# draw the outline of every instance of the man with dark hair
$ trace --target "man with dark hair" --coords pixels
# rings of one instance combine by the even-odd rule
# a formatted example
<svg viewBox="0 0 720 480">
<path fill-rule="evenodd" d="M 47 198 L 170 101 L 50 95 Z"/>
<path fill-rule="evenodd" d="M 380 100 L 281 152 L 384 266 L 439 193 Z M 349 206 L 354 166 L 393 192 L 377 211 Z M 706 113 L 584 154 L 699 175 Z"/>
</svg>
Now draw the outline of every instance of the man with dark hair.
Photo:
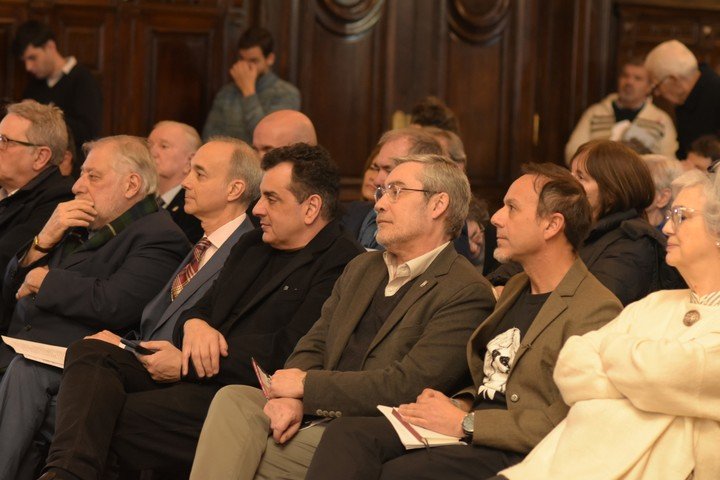
<svg viewBox="0 0 720 480">
<path fill-rule="evenodd" d="M 251 27 L 243 33 L 238 42 L 238 59 L 229 71 L 233 81 L 223 86 L 216 96 L 203 129 L 203 140 L 215 135 L 223 135 L 236 137 L 251 144 L 253 131 L 260 120 L 266 115 L 274 111 L 283 109 L 300 110 L 300 92 L 295 86 L 279 78 L 270 68 L 275 62 L 274 43 L 270 32 L 261 27 Z"/>
<path fill-rule="evenodd" d="M 672 120 L 664 111 L 653 105 L 651 96 L 651 85 L 648 73 L 643 64 L 643 59 L 632 59 L 624 64 L 618 79 L 618 91 L 609 95 L 600 102 L 592 105 L 584 112 L 572 133 L 565 148 L 565 161 L 569 164 L 578 147 L 592 139 L 608 139 L 626 142 L 644 147 L 652 153 L 657 153 L 673 158 L 677 149 L 677 134 Z"/>
<path fill-rule="evenodd" d="M 720 141 L 716 135 L 703 135 L 692 142 L 688 150 L 686 161 L 689 167 L 695 168 L 704 171 L 708 171 L 713 164 L 720 159 Z"/>
<path fill-rule="evenodd" d="M 58 168 L 67 145 L 67 131 L 62 112 L 57 107 L 39 104 L 31 99 L 7 106 L 7 114 L 0 122 L 0 278 L 3 278 L 8 263 L 14 254 L 40 231 L 56 207 L 58 203 L 72 199 L 72 181 L 63 177 Z M 12 311 L 12 302 L 0 297 L 0 333 L 5 333 Z"/>
<path fill-rule="evenodd" d="M 503 292 L 494 311 L 474 332 L 467 347 L 468 361 L 474 384 L 450 398 L 435 389 L 426 388 L 414 403 L 400 405 L 399 410 L 406 422 L 464 440 L 469 444 L 438 447 L 431 450 L 406 450 L 386 418 L 342 418 L 328 426 L 308 472 L 307 479 L 389 479 L 486 478 L 520 461 L 569 411 L 552 379 L 553 368 L 562 345 L 569 337 L 596 329 L 612 319 L 622 308 L 620 302 L 589 273 L 577 255 L 577 248 L 589 228 L 591 220 L 590 206 L 582 187 L 566 170 L 553 164 L 528 165 L 522 176 L 511 185 L 504 199 L 504 205 L 491 219 L 497 228 L 498 244 L 494 254 L 500 261 L 518 261 L 526 271 L 512 278 Z"/>
<path fill-rule="evenodd" d="M 433 127 L 452 132 L 457 135 L 460 135 L 459 122 L 453 111 L 440 99 L 434 96 L 427 96 L 418 103 L 412 109 L 410 122 L 411 126 L 429 127 Z"/>
<path fill-rule="evenodd" d="M 406 156 L 387 178 L 387 184 L 377 190 L 378 237 L 388 250 L 368 253 L 353 260 L 338 280 L 320 318 L 300 341 L 282 370 L 274 371 L 268 394 L 269 400 L 256 388 L 234 385 L 225 388 L 215 397 L 202 432 L 193 467 L 191 479 L 303 478 L 326 423 L 299 430 L 304 414 L 333 419 L 350 415 L 374 415 L 378 404 L 395 404 L 413 400 L 427 384 L 444 391 L 452 391 L 467 383 L 465 347 L 469 334 L 490 311 L 495 301 L 487 282 L 453 247 L 450 240 L 459 234 L 467 214 L 470 191 L 468 180 L 450 160 L 438 155 Z"/>
<path fill-rule="evenodd" d="M 54 103 L 65 113 L 65 120 L 75 139 L 76 149 L 80 154 L 82 144 L 99 136 L 102 129 L 102 98 L 100 86 L 89 70 L 78 63 L 74 56 L 63 57 L 58 50 L 54 32 L 46 25 L 33 19 L 22 24 L 17 30 L 12 46 L 13 53 L 25 64 L 25 69 L 35 77 L 29 81 L 22 97 L 32 99 L 44 104 Z M 75 158 L 73 173 L 78 176 L 82 162 Z"/>
<path fill-rule="evenodd" d="M 333 206 L 339 191 L 339 174 L 324 148 L 299 145 L 273 150 L 262 165 L 265 173 L 260 185 L 261 197 L 253 212 L 261 218 L 261 228 L 244 235 L 233 248 L 216 281 L 204 296 L 178 319 L 168 351 L 172 358 L 162 380 L 166 385 L 156 382 L 143 365 L 147 356 L 138 362 L 113 345 L 97 340 L 86 340 L 68 348 L 63 379 L 58 399 L 55 437 L 51 446 L 44 478 L 99 478 L 108 464 L 108 458 L 117 458 L 120 466 L 135 469 L 177 468 L 192 463 L 198 436 L 211 400 L 219 388 L 230 383 L 257 384 L 251 361 L 252 357 L 267 368 L 279 369 L 299 339 L 319 317 L 321 307 L 331 292 L 333 284 L 348 262 L 363 249 L 344 235 L 334 218 Z M 155 349 L 159 346 L 151 343 L 147 347 Z"/>
</svg>

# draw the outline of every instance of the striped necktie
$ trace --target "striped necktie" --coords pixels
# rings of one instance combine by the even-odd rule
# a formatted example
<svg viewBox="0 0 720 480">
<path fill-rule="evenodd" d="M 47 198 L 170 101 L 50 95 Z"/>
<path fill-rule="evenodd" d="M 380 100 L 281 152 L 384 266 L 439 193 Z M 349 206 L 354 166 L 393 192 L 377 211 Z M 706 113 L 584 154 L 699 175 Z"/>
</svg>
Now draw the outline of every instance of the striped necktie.
<svg viewBox="0 0 720 480">
<path fill-rule="evenodd" d="M 174 279 L 171 289 L 171 300 L 175 299 L 198 271 L 199 269 L 200 262 L 206 250 L 211 246 L 211 242 L 204 236 L 195 246 L 192 253 L 192 257 L 190 260 Z"/>
</svg>

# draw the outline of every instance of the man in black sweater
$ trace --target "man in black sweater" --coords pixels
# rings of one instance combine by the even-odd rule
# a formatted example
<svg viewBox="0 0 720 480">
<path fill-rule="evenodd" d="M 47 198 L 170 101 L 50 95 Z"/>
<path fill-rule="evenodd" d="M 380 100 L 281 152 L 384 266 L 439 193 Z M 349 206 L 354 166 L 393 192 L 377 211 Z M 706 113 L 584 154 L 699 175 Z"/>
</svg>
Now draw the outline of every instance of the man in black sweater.
<svg viewBox="0 0 720 480">
<path fill-rule="evenodd" d="M 53 31 L 47 26 L 39 22 L 32 20 L 20 25 L 12 44 L 13 53 L 24 63 L 25 69 L 35 77 L 29 80 L 22 98 L 29 98 L 45 104 L 53 103 L 64 111 L 67 124 L 73 134 L 80 159 L 73 164 L 73 175 L 77 177 L 84 157 L 81 152 L 83 143 L 99 137 L 102 127 L 102 99 L 100 86 L 87 68 L 78 64 L 74 56 L 63 57 L 58 50 Z"/>
</svg>

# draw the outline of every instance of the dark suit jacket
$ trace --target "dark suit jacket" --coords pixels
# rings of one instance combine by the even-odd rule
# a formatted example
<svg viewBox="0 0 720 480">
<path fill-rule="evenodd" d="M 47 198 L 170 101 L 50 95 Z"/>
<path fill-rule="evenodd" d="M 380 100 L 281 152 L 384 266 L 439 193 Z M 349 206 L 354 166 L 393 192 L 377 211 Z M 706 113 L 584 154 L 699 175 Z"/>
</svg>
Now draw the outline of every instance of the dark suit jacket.
<svg viewBox="0 0 720 480">
<path fill-rule="evenodd" d="M 39 174 L 13 195 L 0 201 L 0 278 L 4 277 L 8 262 L 17 253 L 20 248 L 31 240 L 42 228 L 56 207 L 58 203 L 70 200 L 74 197 L 71 190 L 73 184 L 72 180 L 62 176 L 56 166 L 52 166 Z M 12 312 L 12 303 L 8 304 L 0 297 L 0 332 L 5 332 Z"/>
<path fill-rule="evenodd" d="M 19 254 L 9 263 L 3 293 L 6 298 L 13 298 L 28 271 L 39 266 L 48 265 L 50 269 L 37 295 L 24 297 L 16 304 L 8 332 L 9 336 L 56 345 L 64 346 L 104 328 L 122 334 L 135 326 L 144 306 L 163 285 L 189 250 L 190 245 L 166 212 L 158 211 L 138 219 L 97 249 L 91 250 L 80 248 L 61 259 L 62 242 L 49 254 L 28 267 L 19 267 Z M 6 345 L 0 353 L 0 367 L 5 367 L 15 354 Z"/>
<path fill-rule="evenodd" d="M 170 214 L 172 218 L 175 222 L 185 234 L 192 244 L 197 243 L 202 237 L 204 233 L 200 221 L 195 216 L 188 214 L 184 211 L 185 190 L 181 188 L 180 190 L 169 204 L 164 207 Z"/>
<path fill-rule="evenodd" d="M 166 340 L 171 341 L 175 325 L 181 314 L 200 300 L 211 287 L 221 270 L 233 247 L 243 235 L 253 229 L 252 223 L 247 217 L 222 245 L 207 263 L 195 274 L 177 297 L 171 301 L 170 293 L 173 282 L 178 273 L 191 260 L 193 253 L 189 253 L 157 296 L 146 305 L 141 318 L 139 337 L 143 340 Z"/>
<path fill-rule="evenodd" d="M 351 237 L 355 239 L 358 239 L 362 224 L 370 210 L 372 210 L 374 206 L 374 202 L 361 200 L 362 201 L 357 201 L 343 202 L 341 206 L 343 213 L 340 222 Z"/>
<path fill-rule="evenodd" d="M 465 349 L 470 334 L 492 311 L 495 301 L 490 285 L 468 261 L 457 253 L 450 243 L 424 272 L 418 277 L 375 336 L 363 360 L 361 371 L 334 372 L 349 339 L 370 303 L 378 287 L 387 277 L 387 268 L 381 252 L 368 252 L 351 262 L 335 286 L 331 297 L 324 305 L 321 318 L 298 344 L 285 367 L 307 370 L 303 402 L 305 413 L 333 417 L 344 415 L 379 415 L 376 404 L 395 405 L 412 401 L 427 387 L 449 392 L 459 388 L 468 377 Z"/>
<path fill-rule="evenodd" d="M 622 309 L 620 301 L 590 273 L 581 260 L 577 259 L 558 286 L 549 297 L 522 338 L 506 386 L 507 408 L 476 410 L 473 444 L 524 453 L 528 452 L 567 415 L 568 407 L 564 402 L 553 380 L 553 372 L 559 351 L 569 337 L 597 329 L 617 316 Z M 484 377 L 483 370 L 486 347 L 499 323 L 530 281 L 524 272 L 513 277 L 507 284 L 492 315 L 474 332 L 467 348 L 467 356 L 474 384 L 464 392 L 476 395 Z"/>
<path fill-rule="evenodd" d="M 362 247 L 344 235 L 338 223 L 331 222 L 279 272 L 272 278 L 244 305 L 237 305 L 238 299 L 249 289 L 253 288 L 256 278 L 268 262 L 272 247 L 262 242 L 262 230 L 256 230 L 244 236 L 235 246 L 214 285 L 196 305 L 183 314 L 177 324 L 174 336 L 176 346 L 181 347 L 184 322 L 192 318 L 200 318 L 221 332 L 229 343 L 229 356 L 220 359 L 220 373 L 211 379 L 221 384 L 239 383 L 257 386 L 257 380 L 249 359 L 253 356 L 265 370 L 272 372 L 281 368 L 298 341 L 320 316 L 321 307 L 329 295 L 335 282 L 349 261 L 363 251 Z M 186 379 L 195 380 L 196 374 L 192 370 Z"/>
</svg>

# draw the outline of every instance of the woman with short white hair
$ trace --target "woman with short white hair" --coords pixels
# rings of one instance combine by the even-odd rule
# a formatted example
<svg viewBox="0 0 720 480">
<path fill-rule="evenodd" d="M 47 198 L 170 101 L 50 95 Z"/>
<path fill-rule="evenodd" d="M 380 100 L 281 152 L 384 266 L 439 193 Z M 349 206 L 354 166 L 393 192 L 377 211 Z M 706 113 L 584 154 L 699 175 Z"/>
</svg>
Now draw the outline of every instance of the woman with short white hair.
<svg viewBox="0 0 720 480">
<path fill-rule="evenodd" d="M 665 211 L 672 202 L 673 198 L 671 184 L 684 170 L 679 161 L 662 155 L 654 154 L 648 154 L 640 156 L 649 169 L 655 188 L 655 193 L 653 201 L 651 205 L 645 209 L 648 220 L 650 224 L 661 230 L 664 226 L 665 222 Z"/>
<path fill-rule="evenodd" d="M 720 179 L 696 170 L 684 174 L 672 183 L 676 195 L 663 230 L 668 236 L 667 262 L 679 270 L 691 289 L 660 291 L 628 306 L 614 321 L 594 332 L 570 338 L 560 353 L 554 373 L 554 378 L 566 403 L 571 406 L 568 416 L 519 464 L 503 471 L 501 475 L 511 480 L 559 479 L 608 480 L 716 480 L 720 477 L 720 296 Z"/>
</svg>

